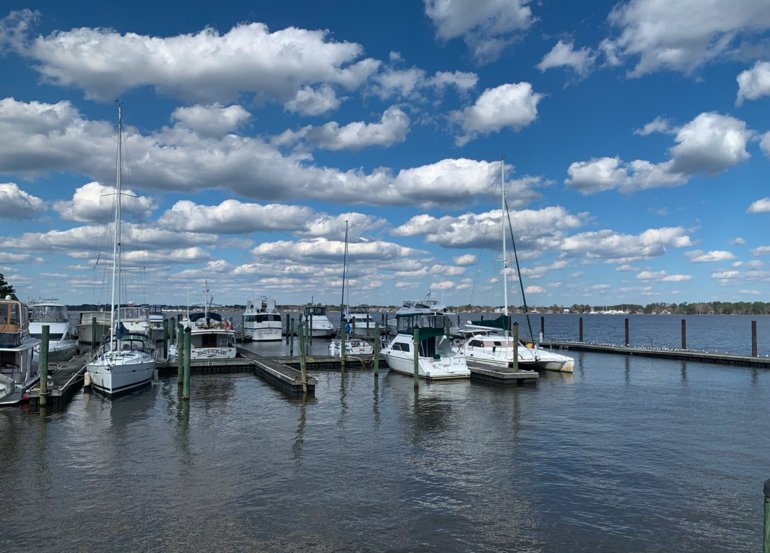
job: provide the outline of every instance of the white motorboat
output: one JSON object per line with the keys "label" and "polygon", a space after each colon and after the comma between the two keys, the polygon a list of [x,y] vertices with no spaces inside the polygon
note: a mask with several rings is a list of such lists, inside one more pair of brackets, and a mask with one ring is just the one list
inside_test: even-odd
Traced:
{"label": "white motorboat", "polygon": [[146,336],[151,340],[152,334],[150,320],[150,310],[148,306],[142,306],[129,305],[120,307],[120,319],[130,334],[141,334]]}
{"label": "white motorboat", "polygon": [[[346,356],[351,355],[371,355],[373,352],[373,345],[364,339],[358,338],[347,338],[345,341],[345,352]],[[342,349],[341,340],[338,338],[331,341],[329,345],[329,355],[340,358]]]}
{"label": "white motorboat", "polygon": [[243,335],[244,339],[258,342],[267,341],[280,341],[282,338],[282,323],[281,314],[276,311],[276,303],[274,299],[265,297],[247,300],[247,305],[243,315]]}
{"label": "white motorboat", "polygon": [[214,298],[209,298],[209,289],[206,281],[204,292],[204,311],[189,314],[182,322],[183,327],[190,328],[190,360],[201,359],[234,359],[237,355],[234,326],[228,321],[224,320],[220,314],[209,311]]}
{"label": "white motorboat", "polygon": [[[433,313],[400,314],[397,319],[397,334],[383,350],[382,354],[391,370],[406,375],[414,375],[416,354],[417,358],[417,366],[418,377],[428,380],[436,380],[469,378],[471,374],[464,356],[454,351],[451,346],[451,338],[448,334],[449,321],[444,315]],[[417,331],[417,344],[419,349],[415,352],[414,335]]]}
{"label": "white motorboat", "polygon": [[110,311],[105,310],[95,310],[80,312],[77,327],[76,325],[78,342],[85,344],[93,344],[94,346],[102,344],[109,338],[111,316]]}
{"label": "white motorboat", "polygon": [[29,328],[30,335],[37,339],[42,339],[43,326],[47,325],[49,329],[48,340],[48,361],[61,361],[68,360],[77,354],[78,345],[71,328],[67,306],[52,300],[43,300],[31,304]]}
{"label": "white motorboat", "polygon": [[[514,368],[514,338],[510,335],[480,330],[468,331],[456,351],[465,356],[468,362],[496,367]],[[534,370],[536,361],[534,351],[519,341],[516,348],[516,362],[520,371],[525,370]]]}
{"label": "white motorboat", "polygon": [[29,332],[29,316],[27,306],[19,301],[9,296],[0,301],[0,406],[15,405],[25,400],[27,392],[39,380],[38,365],[34,353],[34,348],[40,345],[40,341],[32,337]]}
{"label": "white motorboat", "polygon": [[164,322],[165,318],[161,305],[153,305],[149,307],[148,320],[151,342],[155,344],[164,340],[165,336]]}
{"label": "white motorboat", "polygon": [[320,304],[309,304],[304,307],[301,319],[301,324],[307,322],[310,334],[314,338],[328,338],[335,335],[336,330],[329,320],[326,314],[326,308]]}
{"label": "white motorboat", "polygon": [[121,290],[121,196],[122,192],[121,177],[122,153],[122,106],[118,106],[118,136],[114,224],[112,268],[112,282],[109,341],[102,346],[98,355],[86,366],[93,390],[110,397],[140,389],[150,385],[155,367],[155,360],[152,353],[152,348],[147,334],[130,333],[121,320],[120,298]]}
{"label": "white motorboat", "polygon": [[349,325],[349,332],[352,336],[367,337],[372,338],[376,337],[377,331],[376,322],[369,312],[367,307],[363,306],[353,306],[345,313],[344,317],[346,324],[346,330]]}
{"label": "white motorboat", "polygon": [[428,291],[425,299],[419,300],[404,300],[402,305],[396,312],[394,317],[390,318],[386,321],[387,331],[388,335],[393,335],[397,334],[397,320],[399,316],[419,314],[441,314],[446,316],[450,326],[449,331],[450,334],[457,334],[459,331],[454,319],[450,316],[452,313],[437,300],[431,298],[431,291]]}
{"label": "white motorboat", "polygon": [[536,344],[532,343],[529,346],[535,357],[536,361],[534,365],[535,370],[544,370],[570,373],[574,372],[574,358],[545,349]]}

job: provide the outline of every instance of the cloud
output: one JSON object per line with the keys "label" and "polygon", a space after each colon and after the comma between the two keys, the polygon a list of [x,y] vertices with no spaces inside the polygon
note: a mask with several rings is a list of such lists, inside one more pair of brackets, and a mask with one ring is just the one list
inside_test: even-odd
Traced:
{"label": "cloud", "polygon": [[464,254],[466,255],[457,256],[452,258],[455,264],[462,266],[467,266],[475,264],[477,261],[477,256],[473,254]]}
{"label": "cloud", "polygon": [[211,105],[198,105],[187,107],[178,107],[170,116],[182,126],[192,130],[202,136],[221,136],[237,129],[247,122],[251,117],[250,113],[238,104],[225,107],[219,104]]}
{"label": "cloud", "polygon": [[176,202],[170,209],[161,215],[158,221],[159,226],[166,229],[175,229],[193,232],[210,232],[222,234],[239,234],[264,231],[279,231],[304,229],[313,214],[312,210],[306,207],[272,204],[263,205],[251,203],[243,203],[231,198],[215,206],[197,205],[191,201],[184,200]]}
{"label": "cloud", "polygon": [[752,203],[747,210],[747,213],[770,213],[770,197],[765,197],[760,199],[753,202]]}
{"label": "cloud", "polygon": [[0,218],[20,220],[32,218],[42,213],[46,210],[45,202],[41,199],[30,194],[22,190],[14,183],[0,183]]}
{"label": "cloud", "polygon": [[751,250],[753,256],[762,256],[770,254],[770,246],[760,246]]}
{"label": "cloud", "polygon": [[[345,246],[342,240],[329,240],[325,238],[316,238],[297,242],[291,241],[264,242],[252,250],[252,254],[257,258],[279,259],[308,262],[312,260],[326,261],[333,260],[342,262]],[[350,260],[385,261],[411,257],[426,254],[421,250],[405,247],[394,243],[379,241],[371,241],[348,244],[348,255]]]}
{"label": "cloud", "polygon": [[[55,201],[53,208],[63,220],[82,222],[93,222],[100,223],[109,222],[114,219],[116,190],[114,186],[105,186],[98,182],[90,182],[76,189],[71,200]],[[149,217],[156,206],[155,202],[149,197],[137,195],[129,189],[123,189],[121,204],[121,210],[124,216],[133,216],[140,219],[145,219]]]}
{"label": "cloud", "polygon": [[596,60],[596,55],[590,48],[583,48],[579,50],[574,50],[574,42],[570,41],[569,43],[559,40],[549,53],[548,52],[536,67],[542,72],[552,68],[565,67],[570,68],[576,73],[581,76],[587,75],[591,70]]}
{"label": "cloud", "polygon": [[559,249],[566,255],[571,257],[580,256],[589,259],[600,259],[613,263],[625,264],[644,259],[662,256],[670,248],[680,248],[692,246],[690,238],[681,227],[665,227],[647,230],[637,235],[620,234],[609,230],[604,230],[582,233],[568,237],[559,245]]}
{"label": "cloud", "polygon": [[764,154],[768,157],[770,157],[770,132],[766,132],[768,133],[763,134],[760,142],[760,146]]}
{"label": "cloud", "polygon": [[637,274],[636,279],[639,280],[665,282],[682,282],[692,280],[692,276],[683,274],[674,274],[670,275],[663,271],[651,272],[653,271],[642,271]]}
{"label": "cloud", "polygon": [[409,117],[398,107],[392,106],[384,112],[379,123],[373,123],[355,122],[342,126],[335,122],[330,122],[318,127],[308,126],[296,132],[289,131],[281,135],[275,142],[279,144],[284,144],[304,139],[317,145],[320,149],[329,150],[357,150],[373,146],[386,147],[402,142],[406,139],[410,124]]}
{"label": "cloud", "polygon": [[478,62],[494,61],[505,47],[515,40],[516,34],[526,31],[534,21],[528,0],[425,0],[425,14],[433,21],[439,40],[449,40],[462,37]]}
{"label": "cloud", "polygon": [[696,263],[719,262],[731,260],[735,258],[734,254],[730,252],[722,250],[715,250],[707,252],[703,252],[702,250],[695,250],[685,254],[690,260]]}
{"label": "cloud", "polygon": [[[108,102],[129,90],[149,86],[166,95],[197,103],[231,102],[242,93],[251,94],[256,101],[275,101],[292,105],[293,109],[300,111],[317,102],[317,98],[304,103],[299,92],[316,85],[337,86],[354,90],[379,68],[379,62],[371,59],[359,59],[363,51],[360,44],[331,41],[328,31],[308,30],[291,27],[272,32],[263,23],[242,23],[223,34],[209,27],[197,33],[163,37],[155,37],[129,33],[122,34],[110,29],[78,28],[33,38],[26,36],[30,24],[12,34],[6,30],[11,25],[6,18],[0,42],[33,60],[44,81],[58,86],[81,88],[89,98]],[[328,96],[328,89],[318,88],[315,95]]]}
{"label": "cloud", "polygon": [[618,36],[606,39],[601,45],[610,64],[619,64],[628,59],[638,60],[630,75],[638,77],[659,70],[668,70],[690,74],[703,65],[717,59],[735,55],[738,50],[748,51],[752,49],[751,39],[770,28],[770,13],[765,0],[746,0],[737,3],[732,0],[713,0],[705,3],[700,0],[681,0],[671,3],[655,0],[631,0],[617,5],[609,15],[609,23],[619,30]]}
{"label": "cloud", "polygon": [[537,118],[537,106],[543,95],[534,92],[530,83],[522,82],[514,84],[506,84],[490,89],[485,90],[478,98],[475,104],[463,110],[451,112],[449,116],[452,121],[459,125],[464,132],[456,138],[455,143],[460,147],[478,136],[498,132],[507,126],[516,132],[531,124]]}
{"label": "cloud", "polygon": [[759,61],[749,70],[742,71],[737,77],[738,87],[739,87],[736,104],[740,106],[744,100],[756,100],[764,96],[770,96],[770,62],[764,61]]}
{"label": "cloud", "polygon": [[658,116],[652,121],[647,123],[640,129],[635,130],[633,133],[641,136],[647,136],[653,133],[669,133],[671,130],[671,123],[665,118]]}
{"label": "cloud", "polygon": [[668,161],[657,164],[642,160],[637,160],[627,163],[616,157],[593,158],[589,161],[573,162],[568,168],[568,178],[564,181],[566,185],[585,195],[613,189],[617,189],[624,193],[653,188],[677,186],[686,183],[693,174],[716,175],[749,158],[746,146],[753,134],[742,120],[715,113],[702,113],[676,131],[675,144],[669,151],[671,157]]}

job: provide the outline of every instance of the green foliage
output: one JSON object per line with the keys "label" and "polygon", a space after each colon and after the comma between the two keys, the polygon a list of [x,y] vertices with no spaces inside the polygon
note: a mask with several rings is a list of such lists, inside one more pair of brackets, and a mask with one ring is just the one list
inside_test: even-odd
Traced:
{"label": "green foliage", "polygon": [[5,279],[4,275],[0,272],[0,298],[5,298],[8,294],[15,298],[15,291],[12,285],[9,284]]}

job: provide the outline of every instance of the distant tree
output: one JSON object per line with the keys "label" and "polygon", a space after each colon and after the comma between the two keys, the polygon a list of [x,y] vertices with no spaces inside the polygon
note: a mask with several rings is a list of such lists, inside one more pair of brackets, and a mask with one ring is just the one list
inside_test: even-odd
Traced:
{"label": "distant tree", "polygon": [[12,285],[8,284],[3,274],[0,272],[0,298],[4,298],[8,295],[15,297],[15,291]]}

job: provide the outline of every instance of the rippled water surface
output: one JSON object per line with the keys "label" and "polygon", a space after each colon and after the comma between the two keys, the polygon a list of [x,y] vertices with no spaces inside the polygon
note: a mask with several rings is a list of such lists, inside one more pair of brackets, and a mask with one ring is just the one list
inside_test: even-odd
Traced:
{"label": "rippled water surface", "polygon": [[175,380],[160,380],[150,390],[111,401],[81,393],[64,412],[43,415],[14,408],[0,411],[0,523],[0,551],[329,551],[736,552],[761,550],[763,483],[770,475],[770,372],[577,352],[575,375],[545,374],[535,387],[503,388],[473,382],[421,383],[416,393],[411,379],[383,370],[376,380],[371,372],[319,373],[315,399],[291,400],[252,374],[193,376],[191,401],[182,403]]}

